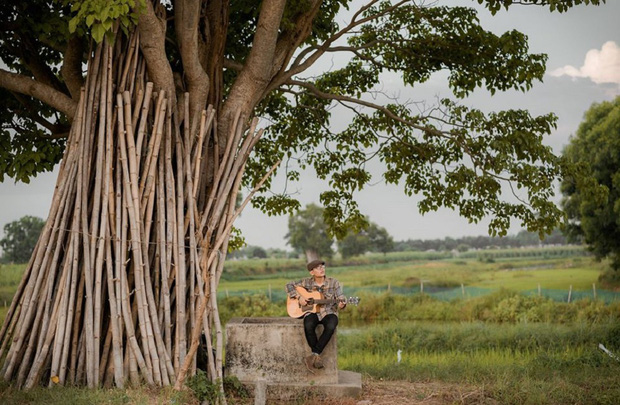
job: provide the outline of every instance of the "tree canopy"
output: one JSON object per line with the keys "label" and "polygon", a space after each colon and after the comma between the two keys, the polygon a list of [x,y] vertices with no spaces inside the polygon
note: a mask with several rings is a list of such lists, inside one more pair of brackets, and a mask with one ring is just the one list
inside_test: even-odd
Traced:
{"label": "tree canopy", "polygon": [[[221,133],[230,124],[234,110],[246,118],[257,116],[270,123],[263,140],[256,146],[244,183],[253,186],[275,162],[284,158],[287,179],[298,180],[300,170],[312,167],[330,186],[320,197],[330,229],[341,236],[364,221],[355,201],[355,193],[372,180],[366,165],[371,158],[382,162],[384,182],[402,184],[406,194],[421,194],[420,212],[428,212],[445,205],[474,222],[492,216],[489,232],[503,235],[514,218],[530,230],[549,232],[561,214],[550,200],[553,180],[561,174],[558,160],[541,140],[555,128],[554,114],[532,117],[525,109],[486,113],[463,105],[458,101],[479,87],[493,92],[511,89],[526,91],[544,76],[546,55],[529,53],[526,35],[514,30],[497,35],[481,27],[474,8],[412,1],[284,0],[189,1],[155,2],[140,0],[17,1],[7,0],[0,11],[0,56],[5,66],[0,69],[0,90],[5,106],[0,112],[0,180],[7,176],[24,182],[41,171],[50,170],[61,158],[84,80],[82,68],[89,55],[89,37],[100,41],[120,26],[122,31],[139,30],[149,78],[159,88],[178,93],[180,99],[189,90],[192,114],[198,114],[207,102],[218,110]],[[423,83],[438,71],[448,71],[448,83],[454,95],[426,108],[390,98],[373,100],[386,73],[397,73],[406,88]],[[560,13],[578,4],[602,4],[605,0],[476,0],[493,12],[521,4],[538,5]],[[290,212],[300,206],[287,192],[256,197],[253,204],[271,214]],[[346,62],[316,74],[309,68],[337,53],[346,55]],[[343,130],[334,130],[335,106],[353,112],[354,118]],[[510,183],[517,199],[502,193],[503,185]],[[348,8],[351,17],[342,22],[337,16]]]}
{"label": "tree canopy", "polygon": [[394,250],[394,241],[385,228],[380,227],[376,224],[368,221],[368,225],[363,230],[350,232],[341,240],[338,241],[338,249],[344,259],[354,256],[363,254],[367,252],[377,252],[386,253]]}
{"label": "tree canopy", "polygon": [[323,219],[324,217],[323,208],[315,204],[308,204],[305,209],[298,211],[296,215],[289,216],[288,227],[288,232],[286,236],[289,245],[295,249],[304,253],[308,261],[321,258],[331,258],[334,253],[332,249],[333,241],[333,237],[331,236]]}
{"label": "tree canopy", "polygon": [[580,178],[567,177],[562,183],[562,191],[564,198],[562,204],[569,218],[568,232],[574,237],[580,237],[587,243],[590,249],[599,259],[609,257],[614,270],[620,270],[620,96],[613,101],[594,104],[585,114],[583,121],[563,152],[565,156],[580,167],[584,175]]}
{"label": "tree canopy", "polygon": [[32,216],[25,216],[17,220],[9,223],[4,226],[4,236],[0,241],[0,247],[2,251],[1,261],[12,263],[25,263],[29,260],[45,222],[40,218]]}

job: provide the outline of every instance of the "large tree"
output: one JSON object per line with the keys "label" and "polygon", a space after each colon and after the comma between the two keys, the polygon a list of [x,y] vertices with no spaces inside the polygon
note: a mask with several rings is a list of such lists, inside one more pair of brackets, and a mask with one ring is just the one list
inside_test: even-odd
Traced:
{"label": "large tree", "polygon": [[289,216],[288,225],[288,233],[285,235],[289,245],[296,250],[304,253],[307,261],[310,261],[322,258],[331,258],[333,254],[332,246],[334,241],[324,220],[324,209],[316,204],[308,204],[305,209],[299,211],[294,215]]}
{"label": "large tree", "polygon": [[361,230],[357,231],[352,230],[342,239],[338,241],[338,249],[344,259],[354,256],[364,254],[369,251],[386,253],[394,250],[394,241],[385,228],[380,227],[376,224],[368,221],[368,225]]}
{"label": "large tree", "polygon": [[[182,383],[187,371],[192,373],[199,334],[207,336],[209,375],[214,382],[221,378],[222,333],[215,296],[235,217],[282,160],[287,178],[299,179],[298,170],[313,167],[330,188],[320,196],[331,231],[338,236],[364,221],[353,195],[372,179],[365,165],[373,157],[384,165],[383,181],[402,184],[406,194],[421,194],[420,212],[449,206],[474,222],[490,215],[489,232],[503,235],[515,218],[532,231],[547,232],[553,228],[561,213],[549,199],[561,166],[541,139],[556,127],[553,114],[533,118],[525,109],[485,113],[458,103],[478,87],[494,91],[527,90],[544,75],[546,55],[529,53],[526,36],[514,30],[497,36],[480,26],[475,9],[415,1],[287,0],[110,0],[7,0],[0,9],[0,85],[4,107],[0,112],[0,173],[22,181],[62,160],[56,191],[46,226],[0,333],[3,378],[28,387],[42,383],[124,384],[128,379],[156,384]],[[454,96],[426,109],[387,97],[384,102],[373,97],[386,74],[396,74],[406,88],[422,83],[437,71],[446,71]],[[477,0],[493,11],[516,4],[538,4],[559,12],[581,3],[600,4],[604,0]],[[295,210],[300,205],[287,195],[264,193],[253,198],[256,206],[271,214]],[[335,105],[354,114],[345,129],[335,131],[331,123]],[[344,54],[343,63],[317,72],[316,65],[336,53]],[[242,184],[250,190],[240,207],[235,204]],[[270,124],[266,131],[256,130],[256,117]],[[340,24],[337,14],[351,7],[346,21]],[[518,198],[503,195],[509,183]]]}
{"label": "large tree", "polygon": [[2,251],[1,261],[13,263],[26,263],[29,259],[34,249],[42,229],[45,223],[41,218],[32,216],[25,216],[17,220],[9,223],[4,226],[4,236],[0,241],[0,247]]}
{"label": "large tree", "polygon": [[585,114],[583,121],[562,154],[575,163],[579,164],[585,175],[579,179],[568,177],[563,181],[561,190],[564,195],[562,204],[570,221],[567,229],[570,236],[582,238],[598,259],[607,257],[611,258],[611,265],[617,274],[620,270],[620,96],[613,101],[593,104]]}

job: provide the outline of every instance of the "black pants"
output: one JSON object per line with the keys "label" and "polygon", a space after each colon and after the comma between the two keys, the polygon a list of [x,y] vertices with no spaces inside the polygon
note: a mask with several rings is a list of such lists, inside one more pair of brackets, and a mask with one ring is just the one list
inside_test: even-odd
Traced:
{"label": "black pants", "polygon": [[[317,313],[310,313],[304,317],[304,331],[307,342],[313,353],[321,354],[324,349],[330,340],[338,324],[338,317],[334,314],[327,314],[320,322]],[[317,338],[316,327],[320,324],[322,324],[324,328],[323,332],[319,338]]]}

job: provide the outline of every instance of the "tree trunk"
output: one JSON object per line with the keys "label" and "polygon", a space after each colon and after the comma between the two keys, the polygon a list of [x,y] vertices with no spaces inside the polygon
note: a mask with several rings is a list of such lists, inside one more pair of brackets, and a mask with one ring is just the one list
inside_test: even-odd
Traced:
{"label": "tree trunk", "polygon": [[120,387],[140,381],[156,385],[183,384],[186,374],[195,372],[196,351],[200,335],[204,333],[209,347],[215,348],[215,357],[209,355],[208,375],[214,382],[222,378],[222,326],[219,319],[216,295],[232,225],[241,211],[275,166],[247,197],[240,208],[234,208],[246,160],[262,133],[243,119],[247,114],[236,110],[228,127],[218,125],[218,111],[204,106],[201,114],[190,114],[189,93],[177,102],[176,96],[161,89],[154,91],[140,47],[137,32],[126,38],[119,35],[113,46],[104,40],[92,56],[61,167],[48,220],[0,332],[0,354],[3,378],[27,389],[36,385],[70,384],[94,387],[111,384]]}

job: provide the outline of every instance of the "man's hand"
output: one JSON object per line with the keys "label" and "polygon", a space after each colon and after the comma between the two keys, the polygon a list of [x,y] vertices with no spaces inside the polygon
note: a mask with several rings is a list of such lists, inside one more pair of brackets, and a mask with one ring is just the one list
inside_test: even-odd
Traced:
{"label": "man's hand", "polygon": [[299,300],[300,305],[303,306],[307,305],[307,301],[303,296],[299,296],[298,300]]}
{"label": "man's hand", "polygon": [[346,306],[346,302],[341,301],[338,305],[340,309],[344,309]]}

